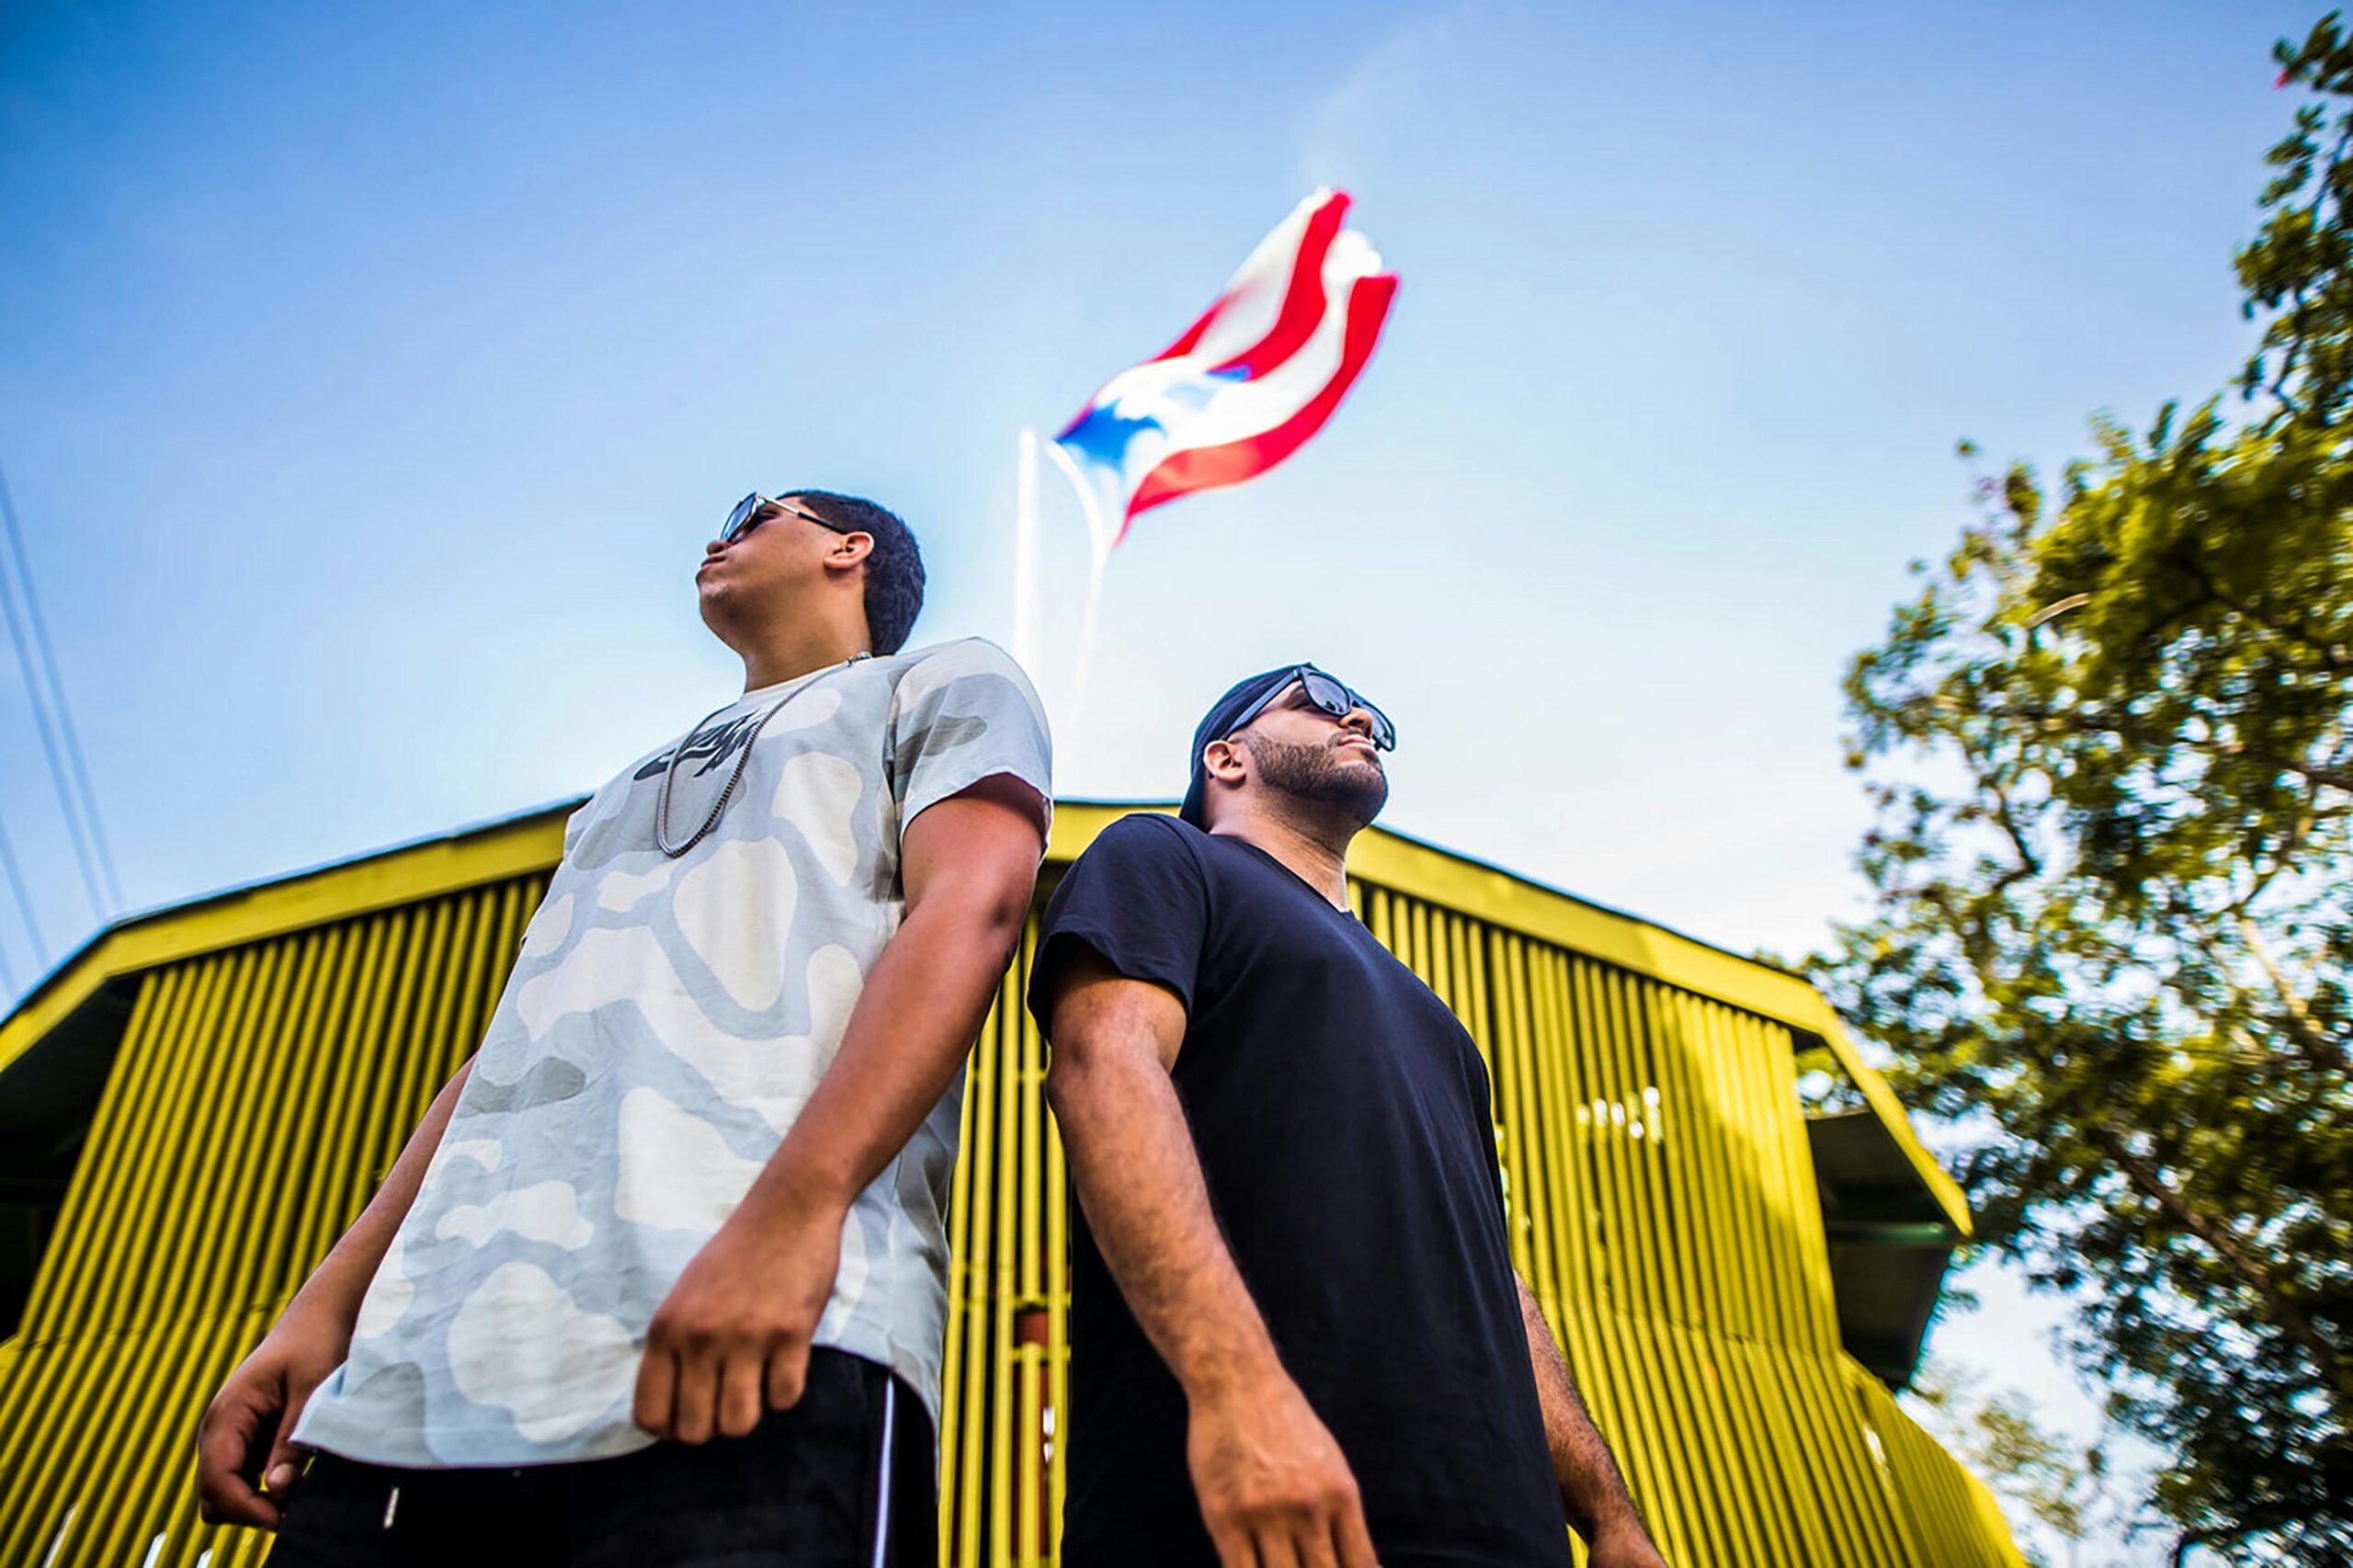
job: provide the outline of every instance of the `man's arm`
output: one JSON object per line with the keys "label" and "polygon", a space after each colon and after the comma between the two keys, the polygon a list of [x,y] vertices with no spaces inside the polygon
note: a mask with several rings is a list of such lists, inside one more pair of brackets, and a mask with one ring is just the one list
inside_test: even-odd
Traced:
{"label": "man's arm", "polygon": [[[299,1474],[301,1455],[289,1439],[313,1391],[345,1360],[360,1302],[418,1192],[473,1062],[469,1057],[435,1098],[373,1198],[298,1291],[267,1336],[231,1374],[208,1407],[199,1426],[197,1485],[200,1514],[207,1520],[276,1528],[281,1502]],[[266,1476],[268,1494],[258,1489]]]}
{"label": "man's arm", "polygon": [[1572,1526],[1588,1545],[1592,1568],[1665,1568],[1664,1561],[1651,1540],[1614,1460],[1584,1405],[1563,1358],[1527,1282],[1514,1275],[1550,1449],[1564,1509]]}
{"label": "man's arm", "polygon": [[790,1407],[801,1397],[813,1335],[830,1297],[838,1267],[840,1236],[851,1202],[896,1156],[949,1086],[980,1029],[1020,937],[1042,848],[1039,797],[1012,776],[999,775],[923,811],[906,826],[901,847],[906,915],[868,977],[833,1064],[733,1213],[694,1257],[653,1318],[635,1390],[633,1418],[650,1433],[690,1443],[750,1432],[767,1409]]}
{"label": "man's arm", "polygon": [[1130,1308],[1185,1391],[1190,1410],[1188,1458],[1204,1517],[1225,1568],[1297,1562],[1304,1568],[1370,1568],[1374,1558],[1357,1485],[1336,1444],[1286,1371],[1212,1215],[1202,1171],[1169,1074],[1186,1028],[1183,1004],[1160,985],[1124,977],[1089,949],[1073,957],[1050,1004],[1051,1054],[1046,1085],[1089,1229]]}

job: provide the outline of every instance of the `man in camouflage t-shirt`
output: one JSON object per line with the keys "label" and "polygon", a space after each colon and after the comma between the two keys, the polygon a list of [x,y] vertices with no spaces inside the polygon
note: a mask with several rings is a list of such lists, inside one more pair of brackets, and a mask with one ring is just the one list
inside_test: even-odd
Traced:
{"label": "man in camouflage t-shirt", "polygon": [[[928,1560],[946,1300],[945,1206],[958,1133],[963,1059],[1017,941],[1050,821],[1049,737],[1036,695],[1010,658],[976,638],[898,653],[921,598],[921,562],[898,518],[855,498],[806,491],[741,506],[697,573],[705,621],[745,659],[745,693],[608,782],[567,824],[563,857],[478,1051],[433,1107],[376,1199],[215,1400],[199,1441],[199,1494],[214,1517],[283,1527],[276,1562],[915,1562]],[[290,1501],[301,1453],[319,1453]]]}

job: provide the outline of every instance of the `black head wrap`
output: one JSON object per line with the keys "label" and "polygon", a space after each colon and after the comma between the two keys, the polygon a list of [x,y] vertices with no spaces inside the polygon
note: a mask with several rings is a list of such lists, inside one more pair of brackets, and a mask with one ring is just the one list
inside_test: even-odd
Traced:
{"label": "black head wrap", "polygon": [[1232,735],[1242,715],[1296,679],[1302,665],[1290,665],[1251,676],[1232,687],[1211,709],[1193,733],[1189,783],[1178,817],[1198,828],[1206,829],[1207,779],[1200,758],[1207,744]]}

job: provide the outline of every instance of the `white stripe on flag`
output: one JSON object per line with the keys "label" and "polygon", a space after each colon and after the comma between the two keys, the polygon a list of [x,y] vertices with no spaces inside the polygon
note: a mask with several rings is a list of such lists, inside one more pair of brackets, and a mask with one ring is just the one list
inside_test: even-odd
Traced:
{"label": "white stripe on flag", "polygon": [[1228,282],[1219,313],[1186,358],[1200,362],[1203,369],[1228,359],[1258,343],[1275,324],[1288,294],[1310,219],[1333,194],[1326,188],[1313,193],[1263,240]]}

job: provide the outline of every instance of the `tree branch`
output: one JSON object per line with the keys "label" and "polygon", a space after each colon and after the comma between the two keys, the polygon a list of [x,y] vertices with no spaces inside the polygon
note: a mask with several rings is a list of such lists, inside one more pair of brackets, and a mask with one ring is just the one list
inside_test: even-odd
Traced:
{"label": "tree branch", "polygon": [[2191,1204],[2149,1164],[2134,1154],[2120,1134],[2106,1124],[2093,1123],[2081,1129],[2086,1140],[2108,1155],[2133,1186],[2153,1200],[2238,1274],[2242,1281],[2262,1300],[2273,1322],[2310,1356],[2316,1371],[2334,1392],[2340,1406],[2353,1402],[2353,1372],[2336,1347],[2321,1334],[2268,1266],[2249,1251],[2236,1233]]}
{"label": "tree branch", "polygon": [[2235,913],[2236,930],[2268,978],[2287,1015],[2291,1035],[2301,1043],[2304,1059],[2315,1068],[2343,1075],[2349,1067],[2342,1049],[2325,1038],[2313,1020],[2310,1012],[2271,955],[2255,922],[2243,908]]}
{"label": "tree branch", "polygon": [[2233,757],[2246,757],[2318,785],[2353,793],[2353,769],[2284,758],[2249,749],[2238,740],[2202,741],[2154,726],[2085,710],[2062,710],[2043,706],[2014,704],[1997,707],[1979,707],[1973,710],[1980,718],[2029,722],[2079,733],[2088,731],[2109,733],[2147,746],[2177,746]]}

